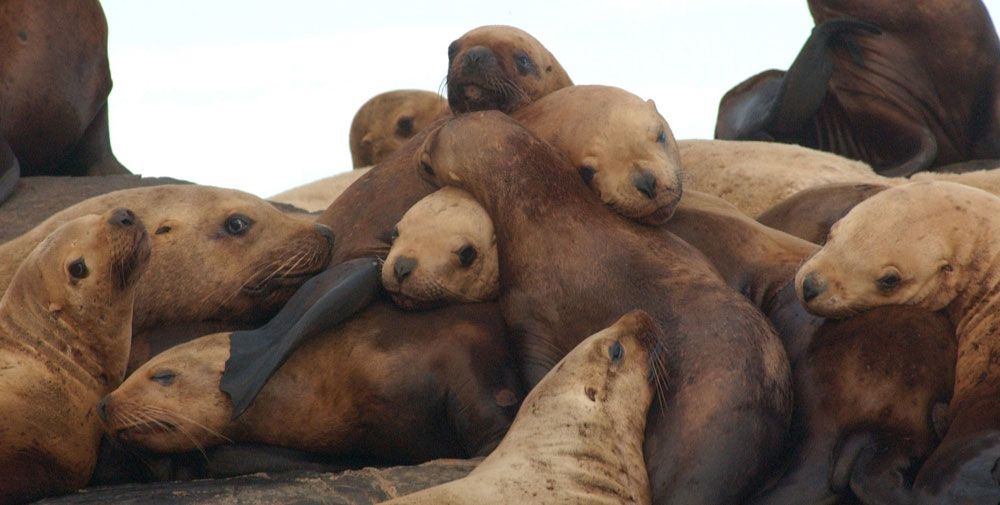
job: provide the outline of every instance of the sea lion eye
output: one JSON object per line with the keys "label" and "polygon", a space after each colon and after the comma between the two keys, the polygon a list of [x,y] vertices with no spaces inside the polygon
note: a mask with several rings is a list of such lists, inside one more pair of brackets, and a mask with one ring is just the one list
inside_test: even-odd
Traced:
{"label": "sea lion eye", "polygon": [[89,270],[85,262],[84,258],[81,257],[70,264],[67,269],[69,274],[75,279],[82,279],[86,278],[89,274]]}
{"label": "sea lion eye", "polygon": [[398,226],[392,229],[389,236],[390,242],[393,242],[399,238],[399,233]]}
{"label": "sea lion eye", "polygon": [[402,117],[397,121],[396,135],[402,137],[410,137],[413,133],[413,117]]}
{"label": "sea lion eye", "polygon": [[435,174],[433,167],[428,163],[425,161],[421,161],[420,164],[422,169],[429,175],[434,176]]}
{"label": "sea lion eye", "polygon": [[876,282],[879,290],[885,293],[889,293],[899,287],[901,279],[897,273],[891,273],[879,278]]}
{"label": "sea lion eye", "polygon": [[474,246],[468,245],[464,245],[456,254],[458,255],[461,265],[467,267],[471,265],[475,261],[477,257],[477,251]]}
{"label": "sea lion eye", "polygon": [[236,236],[241,236],[248,232],[254,222],[248,217],[241,214],[234,214],[228,217],[224,225],[225,231],[231,235]]}
{"label": "sea lion eye", "polygon": [[587,184],[591,184],[596,172],[592,167],[588,166],[582,166],[577,169],[583,181]]}
{"label": "sea lion eye", "polygon": [[661,144],[665,144],[666,140],[666,136],[664,131],[660,131],[656,141]]}
{"label": "sea lion eye", "polygon": [[168,386],[173,383],[176,377],[175,373],[171,371],[164,371],[153,375],[151,379],[156,382],[163,386]]}
{"label": "sea lion eye", "polygon": [[459,49],[459,44],[458,40],[451,42],[448,48],[448,56],[450,62],[457,53]]}
{"label": "sea lion eye", "polygon": [[522,53],[515,56],[514,60],[519,72],[523,75],[525,75],[534,71],[534,68],[531,59],[525,54]]}
{"label": "sea lion eye", "polygon": [[624,349],[619,341],[615,341],[614,343],[609,346],[609,356],[613,362],[619,362],[624,356]]}

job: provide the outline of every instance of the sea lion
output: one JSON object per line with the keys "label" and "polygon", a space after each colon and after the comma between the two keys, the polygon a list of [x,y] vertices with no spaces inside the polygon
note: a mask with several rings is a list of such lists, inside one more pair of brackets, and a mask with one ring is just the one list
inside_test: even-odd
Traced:
{"label": "sea lion", "polygon": [[[888,189],[859,204],[832,228],[829,240],[817,254],[803,264],[796,277],[797,293],[810,312],[836,317],[887,304],[908,304],[945,312],[956,327],[958,350],[953,396],[949,407],[947,432],[940,448],[933,453],[921,472],[913,485],[923,503],[943,503],[961,496],[965,503],[996,503],[1000,498],[1000,482],[996,477],[997,458],[982,460],[981,445],[969,444],[969,439],[992,436],[1000,427],[1000,402],[996,400],[1000,385],[1000,375],[994,369],[995,356],[1000,353],[996,337],[998,329],[996,287],[999,280],[995,258],[1000,254],[1000,226],[995,218],[1000,209],[1000,198],[980,190],[949,182],[921,182]],[[995,448],[985,454],[1000,456]]]}
{"label": "sea lion", "polygon": [[449,68],[447,78],[448,101],[452,112],[456,114],[480,110],[499,110],[509,113],[556,90],[573,84],[567,73],[551,53],[537,40],[529,34],[515,27],[494,25],[475,28],[451,43],[448,48]]}
{"label": "sea lion", "polygon": [[[663,399],[663,408],[651,408],[645,448],[654,501],[721,504],[741,502],[767,470],[786,434],[791,407],[787,359],[770,323],[747,300],[724,285],[716,272],[695,249],[662,229],[635,224],[614,214],[582,181],[562,154],[498,111],[482,111],[455,117],[429,135],[415,158],[421,175],[436,184],[462,187],[478,200],[494,221],[500,264],[500,299],[527,386],[535,384],[586,335],[610,324],[619,314],[637,308],[647,311],[666,332],[667,366],[671,387]],[[571,243],[574,253],[552,262],[550,252]]]}
{"label": "sea lion", "polygon": [[[747,139],[766,137],[828,151],[871,163],[881,174],[903,176],[942,165],[978,158],[996,158],[1000,150],[1000,109],[998,105],[1000,43],[986,7],[980,0],[958,0],[947,2],[924,2],[919,9],[896,9],[896,4],[888,1],[809,0],[809,8],[817,26],[787,75],[776,71],[750,79],[725,95],[720,106],[716,138]],[[951,50],[947,58],[939,57],[942,46]],[[831,39],[846,43],[830,48]]]}
{"label": "sea lion", "polygon": [[[547,141],[568,156],[582,179],[596,191],[603,201],[627,217],[649,224],[659,224],[669,219],[682,194],[681,161],[671,129],[657,110],[652,100],[644,100],[622,89],[608,86],[570,86],[550,93],[515,112],[512,116],[537,136]],[[626,173],[627,177],[610,177],[610,173]]]}
{"label": "sea lion", "polygon": [[757,217],[757,221],[764,225],[782,231],[821,246],[826,242],[831,227],[859,203],[882,191],[889,189],[890,185],[859,183],[837,183],[817,186],[799,192],[771,207]]}
{"label": "sea lion", "polygon": [[[162,327],[207,321],[261,324],[292,296],[296,288],[328,264],[332,237],[328,229],[287,216],[259,198],[241,191],[192,185],[170,185],[117,191],[87,200],[57,213],[27,233],[0,246],[0,257],[11,259],[0,263],[0,290],[6,289],[18,261],[56,227],[80,215],[103,212],[118,205],[130,208],[150,227],[154,246],[149,268],[137,290],[133,327],[137,338],[144,338],[142,334]],[[200,335],[188,333],[187,340]],[[152,348],[153,354],[163,347]]]}
{"label": "sea lion", "polygon": [[122,381],[128,356],[132,309],[138,280],[150,256],[150,240],[144,226],[130,210],[119,208],[97,215],[79,217],[60,226],[28,254],[0,302],[0,434],[0,466],[6,474],[0,482],[0,503],[20,503],[84,487],[94,469],[101,432],[94,405]]}
{"label": "sea lion", "polygon": [[148,361],[102,401],[99,410],[108,435],[126,443],[161,452],[185,451],[231,442],[257,442],[345,457],[362,457],[383,464],[411,464],[436,458],[484,455],[494,448],[511,422],[521,394],[512,358],[507,348],[504,323],[495,304],[463,304],[422,312],[403,312],[388,302],[375,303],[353,318],[310,339],[282,365],[243,416],[231,421],[231,402],[218,386],[230,348],[230,333],[205,336],[170,349]]}
{"label": "sea lion", "polygon": [[398,306],[409,309],[429,307],[443,303],[496,300],[499,279],[496,241],[491,220],[479,203],[466,192],[456,188],[445,187],[424,198],[407,211],[392,232],[392,245],[382,270],[382,283]]}
{"label": "sea lion", "polygon": [[420,90],[395,90],[376,95],[363,104],[353,118],[350,131],[350,147],[354,169],[373,166],[379,163],[413,136],[431,124],[437,119],[451,114],[447,100],[436,93]]}
{"label": "sea lion", "polygon": [[292,188],[267,198],[269,201],[289,204],[309,212],[322,212],[352,184],[366,174],[372,167],[361,167],[348,172],[335,175]]}
{"label": "sea lion", "polygon": [[529,393],[502,443],[465,478],[385,502],[389,504],[456,504],[479,503],[512,504],[545,503],[594,503],[651,504],[650,487],[643,458],[643,441],[647,415],[654,394],[652,382],[662,374],[658,348],[664,337],[654,321],[643,311],[633,311],[621,317],[611,326],[587,338],[563,358]]}

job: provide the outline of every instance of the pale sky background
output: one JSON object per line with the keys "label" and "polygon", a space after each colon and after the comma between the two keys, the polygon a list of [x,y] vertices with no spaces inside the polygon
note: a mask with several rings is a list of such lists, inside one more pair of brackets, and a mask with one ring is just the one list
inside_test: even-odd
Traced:
{"label": "pale sky background", "polygon": [[[148,176],[170,176],[199,183],[242,189],[265,197],[304,183],[351,169],[348,134],[353,114],[369,98],[385,90],[408,88],[442,91],[447,68],[447,45],[467,31],[485,24],[510,24],[531,33],[556,56],[575,83],[616,85],[645,98],[653,98],[678,138],[711,138],[719,99],[728,89],[753,74],[769,68],[788,68],[813,26],[805,0],[621,0],[452,2],[369,0],[340,1],[306,0],[103,0],[109,26],[109,50],[114,87],[110,99],[111,140],[116,155],[131,171]],[[984,1],[991,12],[1000,12],[1000,0]]]}

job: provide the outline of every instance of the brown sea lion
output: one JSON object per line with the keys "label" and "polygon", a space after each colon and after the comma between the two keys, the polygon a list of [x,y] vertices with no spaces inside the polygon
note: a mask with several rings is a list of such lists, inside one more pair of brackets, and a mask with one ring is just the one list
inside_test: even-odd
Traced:
{"label": "brown sea lion", "polygon": [[424,312],[406,312],[380,301],[351,319],[310,339],[277,372],[243,416],[231,421],[231,402],[218,386],[230,348],[229,332],[206,336],[170,349],[147,362],[101,402],[100,412],[108,435],[134,445],[161,452],[185,451],[231,442],[257,442],[345,457],[362,457],[382,463],[415,463],[443,457],[468,457],[487,454],[499,442],[510,423],[521,394],[506,340],[504,323],[495,304],[462,304]]}
{"label": "brown sea lion", "polygon": [[[90,199],[57,213],[29,232],[0,246],[0,266],[0,290],[5,289],[21,259],[58,226],[78,216],[103,212],[116,206],[125,206],[131,209],[149,226],[154,246],[149,268],[138,288],[133,323],[136,338],[143,339],[146,332],[169,326],[205,322],[260,324],[265,321],[312,275],[326,267],[332,239],[329,230],[285,215],[260,198],[235,190],[189,185],[171,185],[118,191]],[[149,352],[156,353],[164,347],[155,345]],[[189,339],[199,335],[187,333],[182,339]]]}
{"label": "brown sea lion", "polygon": [[[807,146],[866,161],[886,175],[906,175],[933,167],[978,158],[996,158],[1000,152],[1000,109],[998,105],[1000,41],[986,8],[981,0],[922,1],[920,8],[899,9],[896,3],[884,0],[809,0],[809,7],[817,28],[787,73],[773,71],[750,79],[725,95],[720,106],[716,137],[730,139],[770,139]],[[949,48],[948,57],[941,57],[941,47]]]}
{"label": "brown sea lion", "polygon": [[921,503],[996,503],[1000,498],[1000,480],[997,472],[1000,449],[994,438],[1000,427],[1000,374],[995,369],[996,356],[1000,355],[997,287],[1000,280],[996,258],[1000,252],[999,198],[984,191],[949,182],[914,183],[884,191],[859,204],[832,228],[828,243],[799,269],[796,280],[798,294],[810,312],[836,317],[888,304],[911,304],[931,310],[943,310],[955,326],[958,340],[958,358],[945,438],[917,476],[914,486]]}
{"label": "brown sea lion", "polygon": [[413,136],[431,124],[437,119],[451,114],[447,100],[436,93],[419,90],[395,90],[376,95],[363,104],[353,118],[350,131],[350,147],[354,169],[372,166],[379,163]]}
{"label": "brown sea lion", "polygon": [[382,269],[382,283],[398,306],[405,308],[424,308],[444,303],[489,301],[496,299],[499,280],[496,240],[491,220],[484,209],[466,192],[457,188],[445,187],[424,198],[407,211],[392,232],[392,245]]}
{"label": "brown sea lion", "polygon": [[499,110],[509,113],[556,90],[573,84],[567,73],[551,53],[537,40],[529,34],[513,26],[481,26],[468,32],[450,44],[448,49],[449,67],[447,78],[448,101],[452,111],[456,114],[480,110]]}
{"label": "brown sea lion", "polygon": [[[639,225],[618,217],[585,186],[564,156],[500,112],[487,111],[462,115],[431,133],[416,157],[421,175],[438,184],[461,187],[474,196],[492,217],[496,231],[501,274],[500,302],[512,335],[527,387],[535,384],[585,336],[609,325],[618,315],[636,307],[646,311],[665,329],[669,391],[663,398],[664,406],[651,408],[645,448],[654,502],[734,504],[744,499],[774,459],[786,433],[791,409],[787,360],[776,334],[761,313],[724,284],[702,255],[665,230]],[[552,262],[551,251],[570,246],[575,253]]]}
{"label": "brown sea lion", "polygon": [[642,311],[634,311],[622,317],[611,326],[585,339],[561,360],[530,392],[502,443],[465,478],[385,502],[391,504],[452,504],[485,503],[503,504],[570,503],[651,504],[650,487],[643,458],[643,441],[647,415],[654,395],[652,382],[661,374],[658,348],[664,337],[654,321]]}
{"label": "brown sea lion", "polygon": [[150,239],[143,225],[130,210],[118,208],[99,215],[86,215],[61,225],[27,255],[0,303],[0,440],[0,465],[5,475],[0,481],[0,503],[20,503],[80,488],[86,484],[95,466],[101,429],[94,408],[101,397],[122,382],[128,357],[135,286],[150,256]]}
{"label": "brown sea lion", "polygon": [[269,201],[289,204],[309,212],[322,212],[352,184],[367,173],[370,167],[361,167],[348,172],[335,175],[292,188],[267,198]]}

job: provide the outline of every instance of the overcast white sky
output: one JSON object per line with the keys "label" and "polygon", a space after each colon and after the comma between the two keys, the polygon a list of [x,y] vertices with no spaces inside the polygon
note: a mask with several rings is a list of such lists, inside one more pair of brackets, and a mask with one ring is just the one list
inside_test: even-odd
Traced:
{"label": "overcast white sky", "polygon": [[[718,102],[726,90],[753,74],[769,68],[787,68],[813,27],[805,0],[619,0],[454,2],[287,0],[280,2],[257,0],[102,0],[110,31],[109,49],[114,86],[110,100],[112,146],[119,159],[134,172],[150,176],[169,176],[205,184],[239,188],[263,196],[352,168],[348,144],[349,124],[358,107],[375,94],[393,89],[412,88],[443,91],[448,43],[472,28],[486,24],[509,24],[528,31],[550,49],[577,84],[604,84],[618,86],[655,101],[678,138],[712,138]],[[985,0],[991,12],[1000,12],[1000,0]]]}

